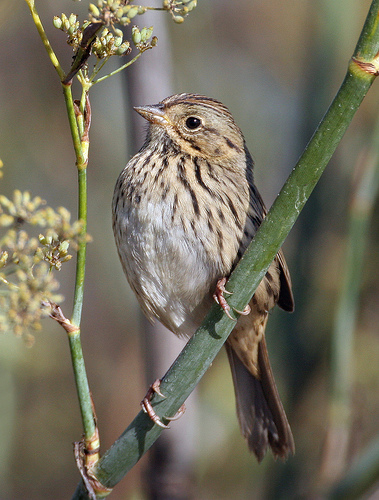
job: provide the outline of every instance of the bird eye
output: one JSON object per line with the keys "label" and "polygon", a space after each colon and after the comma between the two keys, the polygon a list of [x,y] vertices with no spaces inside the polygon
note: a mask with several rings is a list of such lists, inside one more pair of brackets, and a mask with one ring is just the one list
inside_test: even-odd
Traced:
{"label": "bird eye", "polygon": [[191,117],[188,117],[185,123],[188,129],[193,130],[201,126],[201,120],[197,117],[193,116],[189,116]]}

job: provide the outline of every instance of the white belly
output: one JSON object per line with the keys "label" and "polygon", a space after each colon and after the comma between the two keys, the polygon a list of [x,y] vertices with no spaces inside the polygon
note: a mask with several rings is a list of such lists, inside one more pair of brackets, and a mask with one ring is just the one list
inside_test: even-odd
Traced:
{"label": "white belly", "polygon": [[142,307],[151,320],[155,316],[167,327],[176,333],[188,335],[192,334],[200,324],[212,301],[211,296],[220,272],[210,261],[201,234],[206,238],[207,227],[197,231],[197,237],[189,227],[184,230],[182,224],[171,224],[171,214],[166,205],[150,207],[146,204],[145,209],[129,210],[125,217],[120,218],[122,227],[117,232],[124,235],[118,241],[118,248],[129,283],[134,290]]}

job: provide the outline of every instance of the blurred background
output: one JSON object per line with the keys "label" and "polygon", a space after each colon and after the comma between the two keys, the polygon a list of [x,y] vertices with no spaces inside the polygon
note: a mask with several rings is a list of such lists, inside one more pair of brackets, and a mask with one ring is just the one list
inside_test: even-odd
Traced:
{"label": "blurred background", "polygon": [[[143,142],[142,120],[131,106],[155,103],[171,93],[196,92],[215,97],[228,106],[242,130],[255,162],[255,179],[267,206],[271,205],[343,79],[370,4],[370,0],[295,0],[291,2],[254,0],[201,0],[182,25],[175,25],[168,14],[156,12],[134,19],[140,27],[153,25],[159,46],[143,55],[133,67],[91,89],[92,120],[89,168],[89,232],[94,240],[89,246],[82,333],[82,340],[90,384],[96,406],[103,452],[109,447],[139,411],[139,403],[151,382],[164,373],[184,345],[167,332],[155,333],[151,342],[139,333],[145,327],[135,299],[123,275],[114,244],[111,223],[111,201],[116,177]],[[293,279],[296,310],[291,316],[279,310],[272,312],[267,331],[270,358],[296,442],[296,455],[285,464],[273,460],[270,452],[259,466],[249,452],[238,430],[232,384],[225,352],[221,352],[201,382],[184,415],[167,433],[179,434],[178,456],[184,459],[182,497],[149,493],[148,461],[154,458],[154,447],[116,487],[111,497],[117,500],[145,500],[149,498],[228,499],[323,499],[324,492],[377,437],[379,414],[379,236],[378,206],[374,207],[364,254],[362,277],[353,342],[353,356],[344,366],[349,381],[347,409],[333,403],[331,396],[334,372],[332,341],[345,265],[351,194],[364,151],[369,147],[378,113],[377,83],[370,91],[323,176],[283,246]],[[8,335],[0,336],[0,500],[70,499],[79,479],[72,454],[72,442],[80,439],[82,431],[65,332],[51,320],[46,320],[31,349],[22,340]],[[0,0],[0,155],[5,167],[0,192],[10,198],[15,188],[43,197],[52,207],[66,206],[75,218],[77,207],[77,177],[61,87],[32,22],[27,5],[24,1]],[[39,0],[35,1],[48,35],[64,69],[69,70],[72,54],[63,34],[52,26],[53,15],[76,13],[83,19],[87,16],[87,1]],[[74,258],[58,276],[66,299],[61,307],[70,317],[75,266]],[[160,356],[144,349],[154,343],[169,347],[157,369],[152,360]],[[379,498],[374,488],[366,495]],[[146,376],[146,359],[150,370]]]}

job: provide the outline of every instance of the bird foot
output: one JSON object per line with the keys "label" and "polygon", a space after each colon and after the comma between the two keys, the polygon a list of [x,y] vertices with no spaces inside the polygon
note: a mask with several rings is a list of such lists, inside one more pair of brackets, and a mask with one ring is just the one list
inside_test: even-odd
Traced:
{"label": "bird foot", "polygon": [[[165,397],[160,390],[160,386],[161,380],[157,379],[149,388],[144,398],[141,402],[141,406],[143,411],[147,414],[154,423],[162,428],[167,429],[170,427],[163,423],[160,418],[156,413],[153,408],[151,404],[151,398],[154,393],[158,393],[161,397],[165,398]],[[184,403],[179,409],[177,413],[172,417],[165,417],[165,419],[171,421],[176,420],[182,416],[186,409]]]}
{"label": "bird foot", "polygon": [[[236,321],[236,319],[231,316],[230,312],[231,308],[225,299],[224,294],[232,295],[232,292],[226,291],[225,285],[228,279],[224,278],[218,280],[215,293],[213,295],[214,300],[218,303],[225,313],[231,320]],[[247,304],[243,311],[238,310],[233,307],[232,310],[241,315],[248,315],[251,310],[250,306]]]}

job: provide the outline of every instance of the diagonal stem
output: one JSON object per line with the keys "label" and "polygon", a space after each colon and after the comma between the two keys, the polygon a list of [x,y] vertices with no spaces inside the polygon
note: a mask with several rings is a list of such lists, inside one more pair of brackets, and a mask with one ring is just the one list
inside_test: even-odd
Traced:
{"label": "diagonal stem", "polygon": [[[345,132],[354,115],[378,73],[379,30],[378,26],[379,12],[379,0],[373,0],[353,57],[350,62],[346,76],[335,98],[270,210],[246,252],[228,281],[228,290],[234,292],[229,301],[231,307],[242,310],[249,301],[296,220]],[[201,378],[221,348],[235,324],[227,316],[222,314],[219,307],[215,303],[201,326],[190,340],[162,380],[161,389],[167,398],[163,399],[158,395],[154,396],[152,402],[155,411],[160,418],[174,415]],[[141,411],[129,426],[102,458],[93,471],[100,482],[108,487],[114,487],[149,448],[163,431]],[[80,485],[74,495],[73,499],[88,498]]]}

